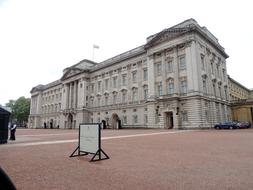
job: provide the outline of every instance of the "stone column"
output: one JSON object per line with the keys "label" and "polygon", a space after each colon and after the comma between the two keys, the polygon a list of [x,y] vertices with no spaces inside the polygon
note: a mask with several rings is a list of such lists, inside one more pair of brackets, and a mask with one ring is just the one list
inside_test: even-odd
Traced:
{"label": "stone column", "polygon": [[199,74],[200,72],[197,61],[196,48],[196,43],[197,42],[193,41],[188,44],[186,44],[186,51],[185,49],[186,55],[186,61],[187,79],[187,84],[188,92],[191,91],[199,91],[199,81],[203,82],[202,81],[199,77],[201,76]]}
{"label": "stone column", "polygon": [[70,88],[70,84],[68,84],[70,83],[66,84],[66,90],[65,88],[66,92],[66,96],[65,94],[66,98],[65,100],[66,102],[66,109],[69,109],[69,94]]}
{"label": "stone column", "polygon": [[166,77],[167,76],[166,69],[165,53],[165,52],[164,50],[162,53],[162,60],[161,64],[162,70],[162,95],[164,95],[168,94],[167,88],[167,84]]}
{"label": "stone column", "polygon": [[73,84],[73,103],[72,107],[75,108],[76,106],[76,81],[74,81]]}
{"label": "stone column", "polygon": [[73,99],[72,92],[73,94],[72,86],[72,82],[70,82],[69,85],[69,107],[67,108],[71,109],[72,107],[72,97]]}
{"label": "stone column", "polygon": [[78,105],[78,94],[79,90],[78,92],[79,86],[79,80],[77,80],[76,83],[76,90],[75,92],[76,94],[75,98],[76,100],[75,106],[77,109]]}
{"label": "stone column", "polygon": [[154,68],[155,70],[154,65],[154,60],[153,53],[152,55],[148,55],[147,59],[148,77],[148,87],[149,99],[151,99],[151,100],[155,98],[155,81]]}
{"label": "stone column", "polygon": [[34,105],[33,100],[33,96],[31,97],[30,110],[30,115],[33,114],[33,105],[34,107],[33,103]]}
{"label": "stone column", "polygon": [[179,94],[180,92],[180,88],[179,90],[180,84],[179,75],[178,60],[178,51],[176,47],[175,47],[173,51],[173,64],[174,80],[174,93]]}

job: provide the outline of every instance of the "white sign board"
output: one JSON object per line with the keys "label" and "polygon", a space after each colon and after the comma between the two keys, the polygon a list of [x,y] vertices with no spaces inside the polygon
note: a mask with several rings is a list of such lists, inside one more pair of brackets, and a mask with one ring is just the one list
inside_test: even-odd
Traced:
{"label": "white sign board", "polygon": [[80,134],[79,145],[80,151],[88,152],[89,153],[93,153],[95,154],[99,149],[99,143],[100,141],[99,136],[100,132],[100,128],[99,124],[80,124],[80,129],[79,136]]}

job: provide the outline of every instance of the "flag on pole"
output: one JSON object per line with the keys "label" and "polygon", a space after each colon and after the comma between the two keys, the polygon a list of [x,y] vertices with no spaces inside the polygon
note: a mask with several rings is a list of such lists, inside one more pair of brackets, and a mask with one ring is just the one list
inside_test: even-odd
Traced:
{"label": "flag on pole", "polygon": [[93,48],[99,49],[99,46],[94,44],[93,43]]}

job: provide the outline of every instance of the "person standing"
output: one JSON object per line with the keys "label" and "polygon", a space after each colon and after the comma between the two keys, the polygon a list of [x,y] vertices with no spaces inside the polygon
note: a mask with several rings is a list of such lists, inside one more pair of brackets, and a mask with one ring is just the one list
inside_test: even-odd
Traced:
{"label": "person standing", "polygon": [[10,131],[10,140],[15,140],[16,124],[15,123],[13,124],[11,124]]}

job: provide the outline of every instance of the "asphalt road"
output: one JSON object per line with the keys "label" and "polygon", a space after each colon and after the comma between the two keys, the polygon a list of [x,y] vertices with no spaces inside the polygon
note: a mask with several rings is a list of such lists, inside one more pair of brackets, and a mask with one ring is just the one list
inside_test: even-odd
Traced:
{"label": "asphalt road", "polygon": [[253,129],[231,130],[197,130],[193,131],[159,130],[106,130],[102,131],[102,149],[109,155],[110,159],[96,162],[89,162],[91,155],[79,157],[69,158],[69,156],[77,146],[78,130],[34,129],[18,129],[16,137],[17,140],[4,145],[0,145],[0,165],[10,177],[18,189],[24,190],[31,189],[35,190],[46,189],[57,189],[62,190],[69,189],[116,190],[124,189],[143,190],[157,190],[182,190],[217,190],[221,189],[230,190],[253,190]]}

